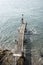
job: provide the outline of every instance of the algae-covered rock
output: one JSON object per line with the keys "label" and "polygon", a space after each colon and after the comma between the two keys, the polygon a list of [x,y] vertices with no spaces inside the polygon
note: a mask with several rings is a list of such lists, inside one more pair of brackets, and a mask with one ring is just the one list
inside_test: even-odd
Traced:
{"label": "algae-covered rock", "polygon": [[14,65],[14,60],[13,53],[9,50],[2,50],[4,51],[0,51],[0,65]]}

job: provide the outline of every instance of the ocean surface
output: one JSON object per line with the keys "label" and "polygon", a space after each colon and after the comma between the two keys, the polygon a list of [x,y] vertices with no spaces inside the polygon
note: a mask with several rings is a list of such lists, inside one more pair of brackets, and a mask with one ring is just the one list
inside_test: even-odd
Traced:
{"label": "ocean surface", "polygon": [[18,39],[19,33],[18,32],[19,26],[20,28],[21,22],[22,14],[24,14],[24,19],[27,23],[27,30],[32,32],[33,33],[29,36],[31,44],[32,44],[32,47],[33,49],[36,48],[38,49],[43,48],[43,0],[0,0],[0,48],[3,48],[8,49],[6,48],[10,49],[14,49],[15,45],[15,39]]}

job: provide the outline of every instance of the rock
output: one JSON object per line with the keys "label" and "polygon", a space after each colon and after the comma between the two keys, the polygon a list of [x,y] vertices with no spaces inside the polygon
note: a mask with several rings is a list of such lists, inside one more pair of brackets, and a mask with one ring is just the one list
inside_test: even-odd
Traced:
{"label": "rock", "polygon": [[15,60],[13,56],[13,53],[9,50],[5,49],[7,50],[2,50],[4,51],[0,50],[0,65],[14,65],[14,60]]}

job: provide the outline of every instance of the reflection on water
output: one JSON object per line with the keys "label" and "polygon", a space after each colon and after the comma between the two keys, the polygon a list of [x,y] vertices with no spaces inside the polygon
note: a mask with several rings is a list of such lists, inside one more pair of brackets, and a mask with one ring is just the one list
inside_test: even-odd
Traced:
{"label": "reflection on water", "polygon": [[31,52],[32,44],[30,40],[30,36],[33,35],[31,33],[33,32],[29,31],[25,33],[25,38],[24,43],[24,47],[26,50],[25,49],[26,58],[28,59],[29,65],[31,65]]}

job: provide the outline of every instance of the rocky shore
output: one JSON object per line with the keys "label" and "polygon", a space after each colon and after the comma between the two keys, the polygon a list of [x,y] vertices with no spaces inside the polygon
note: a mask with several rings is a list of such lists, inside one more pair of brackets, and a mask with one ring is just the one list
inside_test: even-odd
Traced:
{"label": "rocky shore", "polygon": [[11,51],[6,49],[7,50],[0,50],[0,65],[14,65],[14,64],[15,58],[14,60],[13,53]]}

